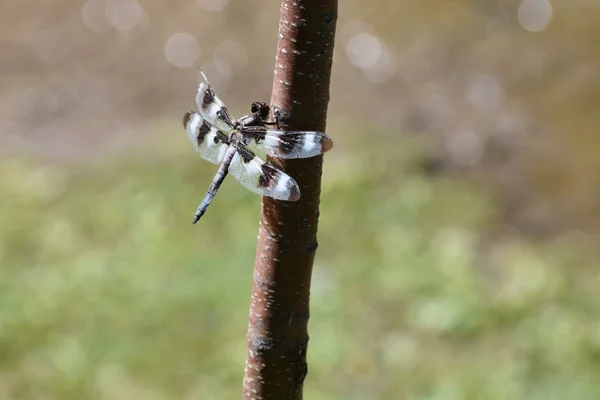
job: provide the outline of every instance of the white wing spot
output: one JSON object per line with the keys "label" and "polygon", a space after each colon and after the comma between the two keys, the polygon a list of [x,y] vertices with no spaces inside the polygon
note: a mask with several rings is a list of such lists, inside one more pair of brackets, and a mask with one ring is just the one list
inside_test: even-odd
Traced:
{"label": "white wing spot", "polygon": [[[320,144],[319,144],[317,135],[313,134],[307,134],[304,136],[305,140],[303,144],[303,152],[306,154],[313,154],[318,147],[320,147]],[[320,150],[316,153],[319,153],[321,149],[317,149]]]}
{"label": "white wing spot", "polygon": [[277,184],[274,190],[275,194],[289,194],[291,190],[289,189],[293,187],[292,178],[287,175],[281,175],[278,180]]}
{"label": "white wing spot", "polygon": [[265,146],[274,148],[278,146],[279,145],[279,141],[278,141],[276,136],[272,135],[266,135],[265,138],[264,142],[263,142]]}
{"label": "white wing spot", "polygon": [[199,115],[194,113],[191,118],[186,128],[186,131],[191,142],[195,150],[198,151],[197,134],[199,127],[201,123],[201,119]]}

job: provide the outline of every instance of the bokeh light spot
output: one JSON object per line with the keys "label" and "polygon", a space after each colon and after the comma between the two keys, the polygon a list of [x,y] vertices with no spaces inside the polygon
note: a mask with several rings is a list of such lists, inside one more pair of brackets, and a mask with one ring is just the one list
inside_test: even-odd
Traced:
{"label": "bokeh light spot", "polygon": [[97,33],[103,33],[109,31],[111,27],[108,22],[105,15],[106,11],[106,4],[104,0],[88,0],[84,5],[81,12],[84,25],[89,29]]}
{"label": "bokeh light spot", "polygon": [[446,139],[446,146],[453,161],[460,166],[470,167],[477,165],[483,157],[484,153],[483,144],[480,138],[470,129],[462,129]]}
{"label": "bokeh light spot", "polygon": [[498,80],[495,76],[488,74],[477,74],[472,79],[469,86],[468,85],[466,95],[467,99],[472,106],[481,109],[492,109],[500,106],[504,98],[504,92]]}
{"label": "bokeh light spot", "polygon": [[519,22],[523,27],[525,29],[532,32],[539,32],[544,30],[548,26],[552,19],[553,13],[552,5],[550,4],[548,0],[523,0],[518,9],[518,18]]}
{"label": "bokeh light spot", "polygon": [[132,1],[118,2],[111,2],[107,3],[105,12],[106,18],[109,24],[119,31],[127,32],[135,28],[137,24],[141,21],[143,13],[143,8],[136,0],[130,0]]}
{"label": "bokeh light spot", "polygon": [[234,76],[243,70],[247,64],[248,59],[246,49],[240,44],[234,41],[228,40],[221,42],[215,51],[213,61],[214,65],[218,71],[227,76]]}
{"label": "bokeh light spot", "polygon": [[167,41],[165,45],[165,58],[173,65],[180,68],[188,68],[195,64],[200,55],[200,47],[195,37],[188,33],[178,32],[180,33],[174,33]]}
{"label": "bokeh light spot", "polygon": [[365,69],[373,67],[382,56],[383,52],[381,44],[379,39],[373,35],[368,33],[358,33],[349,40],[346,47],[347,54],[349,59],[352,64],[360,68]]}
{"label": "bokeh light spot", "polygon": [[373,83],[380,84],[385,82],[389,80],[394,74],[396,70],[395,64],[390,53],[385,45],[381,44],[381,55],[375,63],[369,68],[363,69],[363,74],[366,78],[368,80]]}

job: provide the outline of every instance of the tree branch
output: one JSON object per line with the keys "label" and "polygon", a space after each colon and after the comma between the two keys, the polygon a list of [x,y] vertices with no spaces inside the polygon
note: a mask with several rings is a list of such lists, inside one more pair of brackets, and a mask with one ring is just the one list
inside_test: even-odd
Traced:
{"label": "tree branch", "polygon": [[[309,159],[284,161],[270,158],[269,161],[282,168],[296,180],[301,190],[301,199],[296,202],[282,202],[267,197],[263,198],[248,330],[248,349],[243,387],[245,399],[301,399],[304,379],[307,373],[306,354],[308,342],[307,324],[309,317],[309,301],[312,267],[317,246],[317,232],[323,155]],[[274,115],[282,129],[325,131],[337,12],[337,0],[282,0],[278,46],[271,104]]]}

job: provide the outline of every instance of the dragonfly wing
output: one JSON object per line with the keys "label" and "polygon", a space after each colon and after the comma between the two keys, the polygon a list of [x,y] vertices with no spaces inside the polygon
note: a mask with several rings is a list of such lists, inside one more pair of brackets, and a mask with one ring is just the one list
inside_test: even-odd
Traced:
{"label": "dragonfly wing", "polygon": [[245,127],[242,133],[248,137],[247,143],[261,150],[274,155],[280,158],[287,159],[309,158],[329,151],[333,146],[333,142],[329,136],[322,132],[312,131],[289,131],[273,130],[260,126]]}
{"label": "dragonfly wing", "polygon": [[208,123],[224,131],[232,128],[235,122],[222,101],[215,93],[207,80],[199,85],[196,101],[200,114]]}
{"label": "dragonfly wing", "polygon": [[204,159],[214,164],[219,164],[222,162],[229,145],[227,135],[216,127],[211,125],[200,115],[190,110],[184,117],[184,124],[188,136],[194,148],[200,155]]}
{"label": "dragonfly wing", "polygon": [[282,171],[269,164],[256,155],[242,144],[238,144],[236,152],[229,168],[229,173],[235,177],[243,186],[253,192],[279,200],[296,201],[300,198],[300,191],[298,186],[294,179]]}

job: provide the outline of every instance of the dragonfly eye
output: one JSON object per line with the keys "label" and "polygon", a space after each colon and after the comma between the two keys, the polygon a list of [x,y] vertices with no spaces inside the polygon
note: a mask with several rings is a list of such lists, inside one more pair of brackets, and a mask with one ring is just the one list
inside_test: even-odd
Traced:
{"label": "dragonfly eye", "polygon": [[262,102],[254,102],[251,107],[251,110],[252,114],[259,118],[261,121],[265,121],[268,119],[269,111],[269,107],[266,103]]}

